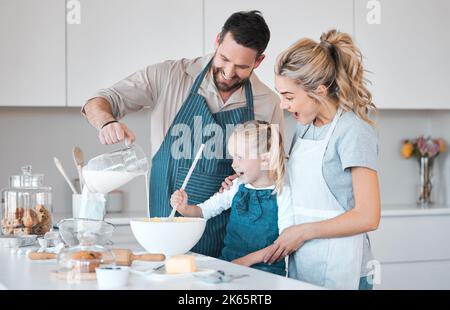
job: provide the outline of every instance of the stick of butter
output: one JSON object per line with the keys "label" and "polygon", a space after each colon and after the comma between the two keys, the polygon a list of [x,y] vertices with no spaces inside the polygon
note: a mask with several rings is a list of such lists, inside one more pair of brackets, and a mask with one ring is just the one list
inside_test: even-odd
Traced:
{"label": "stick of butter", "polygon": [[165,265],[166,272],[169,274],[183,273],[194,272],[196,271],[195,257],[191,255],[177,255],[168,259]]}

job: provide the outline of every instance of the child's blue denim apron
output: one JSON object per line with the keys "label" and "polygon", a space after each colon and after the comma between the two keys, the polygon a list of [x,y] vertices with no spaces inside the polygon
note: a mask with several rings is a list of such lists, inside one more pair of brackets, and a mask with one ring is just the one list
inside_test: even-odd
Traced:
{"label": "child's blue denim apron", "polygon": [[[277,195],[273,194],[273,189],[265,189],[261,190],[246,188],[245,184],[241,184],[238,191],[234,197],[232,202],[231,213],[226,232],[224,243],[224,247],[220,258],[229,261],[242,257],[248,254],[264,248],[272,244],[279,237],[278,226],[278,216]],[[262,262],[251,267],[284,276],[286,274],[285,269],[285,260],[269,265]]]}

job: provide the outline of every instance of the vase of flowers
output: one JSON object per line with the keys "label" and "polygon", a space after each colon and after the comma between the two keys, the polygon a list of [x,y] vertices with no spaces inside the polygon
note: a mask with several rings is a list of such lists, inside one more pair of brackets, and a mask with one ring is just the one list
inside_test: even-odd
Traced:
{"label": "vase of flowers", "polygon": [[413,157],[417,159],[419,164],[419,170],[420,174],[419,181],[418,200],[417,202],[420,207],[429,207],[432,203],[431,194],[433,186],[432,185],[432,170],[435,159],[438,155],[446,151],[447,148],[446,143],[442,138],[434,139],[430,137],[425,138],[423,135],[413,140],[404,140],[402,147],[402,156],[407,159]]}

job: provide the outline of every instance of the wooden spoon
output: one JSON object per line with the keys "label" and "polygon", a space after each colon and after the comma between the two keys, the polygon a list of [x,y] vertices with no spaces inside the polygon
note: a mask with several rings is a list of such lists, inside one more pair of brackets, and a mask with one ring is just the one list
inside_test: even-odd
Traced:
{"label": "wooden spoon", "polygon": [[[117,265],[124,266],[130,266],[135,261],[165,261],[165,254],[152,254],[148,253],[135,255],[131,250],[127,249],[112,249],[112,251],[116,257],[116,261]],[[56,259],[58,255],[54,253],[36,252],[31,252],[28,256],[29,259],[34,260],[43,260]]]}
{"label": "wooden spoon", "polygon": [[148,253],[144,254],[134,254],[131,250],[127,249],[114,249],[112,250],[116,258],[116,260],[117,264],[125,266],[131,266],[132,262],[136,260],[137,261],[164,261],[165,259],[165,255],[163,254],[152,254]]}
{"label": "wooden spoon", "polygon": [[54,157],[54,161],[55,165],[56,166],[58,170],[64,178],[67,183],[70,187],[73,193],[76,194],[77,194],[77,192],[74,186],[70,180],[62,165],[62,164],[58,158]]}
{"label": "wooden spoon", "polygon": [[83,152],[80,147],[76,146],[75,146],[72,151],[73,157],[78,173],[80,185],[80,190],[82,194],[84,184],[84,180],[82,174],[82,169],[84,165],[84,156]]}

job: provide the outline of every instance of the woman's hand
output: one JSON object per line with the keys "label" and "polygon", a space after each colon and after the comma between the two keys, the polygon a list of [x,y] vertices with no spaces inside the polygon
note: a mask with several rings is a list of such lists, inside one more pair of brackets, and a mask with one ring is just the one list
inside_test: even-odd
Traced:
{"label": "woman's hand", "polygon": [[301,224],[286,228],[274,243],[272,248],[268,251],[264,257],[264,262],[270,264],[280,260],[296,251],[303,245],[305,241],[309,240],[311,238],[307,238],[307,233],[310,227],[308,224]]}
{"label": "woman's hand", "polygon": [[170,201],[171,206],[177,210],[181,214],[185,215],[188,205],[188,196],[186,192],[182,189],[175,191],[172,195]]}

